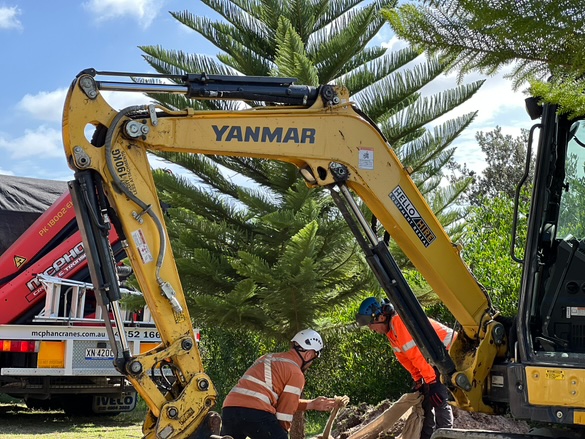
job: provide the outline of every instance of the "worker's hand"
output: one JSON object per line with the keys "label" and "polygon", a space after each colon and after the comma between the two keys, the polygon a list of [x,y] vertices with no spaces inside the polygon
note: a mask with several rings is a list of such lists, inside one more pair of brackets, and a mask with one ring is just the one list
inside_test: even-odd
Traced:
{"label": "worker's hand", "polygon": [[447,397],[445,393],[446,388],[438,381],[429,384],[427,396],[431,402],[433,407],[438,407],[442,405],[446,401]]}
{"label": "worker's hand", "polygon": [[421,377],[421,379],[414,381],[411,387],[411,390],[414,392],[423,392],[424,384],[425,384],[423,379]]}
{"label": "worker's hand", "polygon": [[320,396],[308,402],[307,407],[308,410],[323,411],[331,411],[335,406],[336,402],[335,398],[329,398]]}

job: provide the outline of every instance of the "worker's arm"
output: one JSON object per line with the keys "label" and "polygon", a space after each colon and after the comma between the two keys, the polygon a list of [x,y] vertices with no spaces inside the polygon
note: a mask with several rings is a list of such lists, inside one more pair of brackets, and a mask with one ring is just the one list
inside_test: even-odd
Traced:
{"label": "worker's arm", "polygon": [[410,372],[412,377],[415,382],[423,378],[426,383],[430,383],[436,381],[436,373],[434,369],[423,356],[419,348],[415,345],[409,332],[404,323],[400,317],[396,317],[392,319],[392,326],[398,340],[408,340],[400,346],[400,352],[396,352],[396,357],[406,369]]}
{"label": "worker's arm", "polygon": [[276,406],[276,417],[285,430],[289,431],[290,429],[294,413],[299,410],[300,396],[305,384],[305,379],[303,374],[299,369],[295,369],[289,375],[282,392],[279,396]]}
{"label": "worker's arm", "polygon": [[321,411],[331,411],[334,407],[336,403],[336,398],[329,398],[322,396],[309,400],[305,399],[301,399],[298,406],[297,411],[304,411],[308,410]]}
{"label": "worker's arm", "polygon": [[406,354],[395,352],[396,358],[399,362],[411,375],[412,379],[416,382],[424,378],[420,371],[413,363],[409,357]]}

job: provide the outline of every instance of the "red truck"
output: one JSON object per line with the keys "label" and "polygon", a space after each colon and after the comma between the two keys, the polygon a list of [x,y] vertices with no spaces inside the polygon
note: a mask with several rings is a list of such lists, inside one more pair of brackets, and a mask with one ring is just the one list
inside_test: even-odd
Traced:
{"label": "red truck", "polygon": [[[95,299],[90,281],[82,240],[77,225],[70,195],[65,182],[32,179],[0,175],[0,309],[0,393],[24,399],[30,408],[59,408],[72,415],[89,413],[112,414],[132,410],[136,404],[136,393],[132,387],[113,367],[113,354],[100,311]],[[160,338],[146,308],[135,312],[126,312],[124,330],[135,354],[143,352],[159,344]],[[110,239],[115,258],[120,262],[125,256],[116,233],[112,229]],[[139,294],[127,289],[123,290],[129,294]]]}

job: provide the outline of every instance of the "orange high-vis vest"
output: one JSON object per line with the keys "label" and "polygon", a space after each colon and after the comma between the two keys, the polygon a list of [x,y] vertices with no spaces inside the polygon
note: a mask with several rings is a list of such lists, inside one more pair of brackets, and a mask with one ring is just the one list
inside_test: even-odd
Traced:
{"label": "orange high-vis vest", "polygon": [[[415,382],[423,378],[427,384],[436,381],[436,374],[433,366],[429,364],[418,347],[416,345],[413,339],[400,316],[396,313],[391,317],[388,334],[386,334],[389,340],[397,359],[410,373]],[[456,337],[457,333],[450,328],[430,318],[429,320],[440,339],[448,351]]]}
{"label": "orange high-vis vest", "polygon": [[298,410],[306,410],[306,403],[299,404],[300,397],[305,384],[305,377],[301,370],[297,353],[293,351],[288,352],[267,354],[261,357],[248,369],[224,400],[223,407],[242,407],[265,411],[273,413],[285,430],[289,432],[294,413]]}

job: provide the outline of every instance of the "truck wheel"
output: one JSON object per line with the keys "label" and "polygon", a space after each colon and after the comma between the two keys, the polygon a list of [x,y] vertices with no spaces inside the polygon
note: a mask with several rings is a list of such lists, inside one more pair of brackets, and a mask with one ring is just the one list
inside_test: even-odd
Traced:
{"label": "truck wheel", "polygon": [[68,395],[61,398],[61,406],[65,413],[67,415],[71,417],[92,416],[93,414],[92,407],[93,397],[90,395]]}
{"label": "truck wheel", "polygon": [[119,414],[122,412],[99,412],[97,413],[93,411],[93,395],[69,395],[61,399],[61,406],[65,413],[67,415],[71,417],[89,417],[96,416],[111,417]]}
{"label": "truck wheel", "polygon": [[25,398],[25,402],[27,407],[34,410],[43,410],[41,411],[57,410],[61,408],[59,402],[52,399]]}

